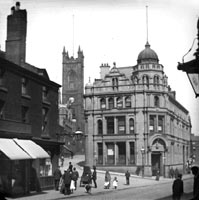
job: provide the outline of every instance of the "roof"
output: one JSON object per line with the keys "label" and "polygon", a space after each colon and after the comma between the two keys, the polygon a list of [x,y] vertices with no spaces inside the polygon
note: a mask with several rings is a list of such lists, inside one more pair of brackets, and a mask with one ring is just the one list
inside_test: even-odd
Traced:
{"label": "roof", "polygon": [[139,53],[137,61],[139,62],[137,63],[141,63],[143,61],[153,61],[158,62],[159,60],[157,55],[155,51],[151,49],[149,43],[147,42],[145,46],[145,49]]}

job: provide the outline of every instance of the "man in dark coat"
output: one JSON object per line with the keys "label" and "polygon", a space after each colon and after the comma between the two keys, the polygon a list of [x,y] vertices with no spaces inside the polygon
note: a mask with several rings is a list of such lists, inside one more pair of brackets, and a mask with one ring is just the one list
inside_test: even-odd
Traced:
{"label": "man in dark coat", "polygon": [[128,170],[127,170],[125,174],[126,180],[126,185],[129,185],[130,183],[130,174]]}
{"label": "man in dark coat", "polygon": [[180,200],[182,195],[184,191],[183,186],[182,175],[180,174],[179,173],[176,179],[175,179],[172,186],[173,196],[173,200]]}
{"label": "man in dark coat", "polygon": [[72,176],[72,180],[74,180],[75,190],[77,189],[77,181],[79,177],[79,174],[75,167],[73,169]]}
{"label": "man in dark coat", "polygon": [[97,176],[96,167],[94,165],[93,168],[92,179],[93,181],[95,189],[96,187],[97,189],[97,182],[96,184]]}
{"label": "man in dark coat", "polygon": [[72,171],[71,173],[70,169],[66,170],[65,171],[63,177],[63,179],[65,186],[64,194],[67,195],[65,194],[70,195],[71,194],[70,187],[72,176]]}
{"label": "man in dark coat", "polygon": [[54,178],[55,190],[58,190],[59,189],[59,185],[60,179],[62,175],[59,165],[58,168],[55,170],[53,176],[54,174]]}
{"label": "man in dark coat", "polygon": [[191,169],[192,173],[194,176],[193,192],[193,198],[190,200],[198,200],[199,198],[199,167],[197,166],[193,166]]}

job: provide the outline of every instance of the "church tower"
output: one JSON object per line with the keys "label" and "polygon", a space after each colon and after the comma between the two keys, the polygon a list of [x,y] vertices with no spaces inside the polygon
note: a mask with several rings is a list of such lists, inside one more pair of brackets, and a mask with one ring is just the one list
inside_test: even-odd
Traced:
{"label": "church tower", "polygon": [[[74,56],[69,57],[69,53],[65,51],[65,47],[64,47],[62,55],[63,55],[63,61],[62,82],[62,102],[63,104],[67,104],[68,100],[72,97],[74,98],[74,102],[71,106],[73,116],[72,116],[76,121],[76,126],[74,131],[79,130],[80,130],[84,133],[85,133],[84,128],[84,109],[83,105],[84,85],[84,58],[83,51],[79,48],[77,54],[78,54],[77,58],[72,57]],[[80,144],[79,149],[81,148]]]}

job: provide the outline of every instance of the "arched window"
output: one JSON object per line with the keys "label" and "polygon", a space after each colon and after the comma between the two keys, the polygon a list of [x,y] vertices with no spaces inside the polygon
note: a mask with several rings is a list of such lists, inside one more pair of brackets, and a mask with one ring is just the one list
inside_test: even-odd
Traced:
{"label": "arched window", "polygon": [[113,89],[116,88],[118,89],[118,78],[112,78],[112,85]]}
{"label": "arched window", "polygon": [[122,108],[123,106],[123,102],[121,97],[118,97],[117,100],[117,108]]}
{"label": "arched window", "polygon": [[98,128],[98,135],[102,135],[103,133],[103,127],[102,120],[98,120],[97,122]]}
{"label": "arched window", "polygon": [[149,77],[146,75],[145,74],[142,78],[142,83],[148,86],[149,88]]}
{"label": "arched window", "polygon": [[100,105],[101,109],[105,109],[106,107],[106,103],[105,98],[102,98],[100,101]]}
{"label": "arched window", "polygon": [[134,119],[132,118],[130,119],[129,120],[129,130],[130,134],[134,134]]}
{"label": "arched window", "polygon": [[125,107],[127,108],[131,108],[131,100],[130,96],[128,97],[126,97],[125,100]]}
{"label": "arched window", "polygon": [[111,99],[110,97],[108,101],[109,109],[113,109],[114,107],[114,100],[111,96]]}
{"label": "arched window", "polygon": [[154,85],[159,85],[159,76],[155,75],[154,78]]}
{"label": "arched window", "polygon": [[77,78],[77,76],[75,72],[74,71],[70,71],[68,75],[68,84],[70,89],[72,89],[76,88]]}
{"label": "arched window", "polygon": [[160,105],[159,98],[160,97],[156,96],[154,98],[154,105],[155,107],[159,107]]}

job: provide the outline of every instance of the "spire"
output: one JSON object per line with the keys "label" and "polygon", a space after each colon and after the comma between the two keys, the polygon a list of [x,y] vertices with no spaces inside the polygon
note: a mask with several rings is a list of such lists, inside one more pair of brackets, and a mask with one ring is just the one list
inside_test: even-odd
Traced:
{"label": "spire", "polygon": [[146,40],[148,44],[148,6],[146,6]]}
{"label": "spire", "polygon": [[66,53],[65,49],[65,45],[63,48],[63,54],[65,54]]}
{"label": "spire", "polygon": [[79,45],[78,49],[78,53],[81,52],[80,45]]}

